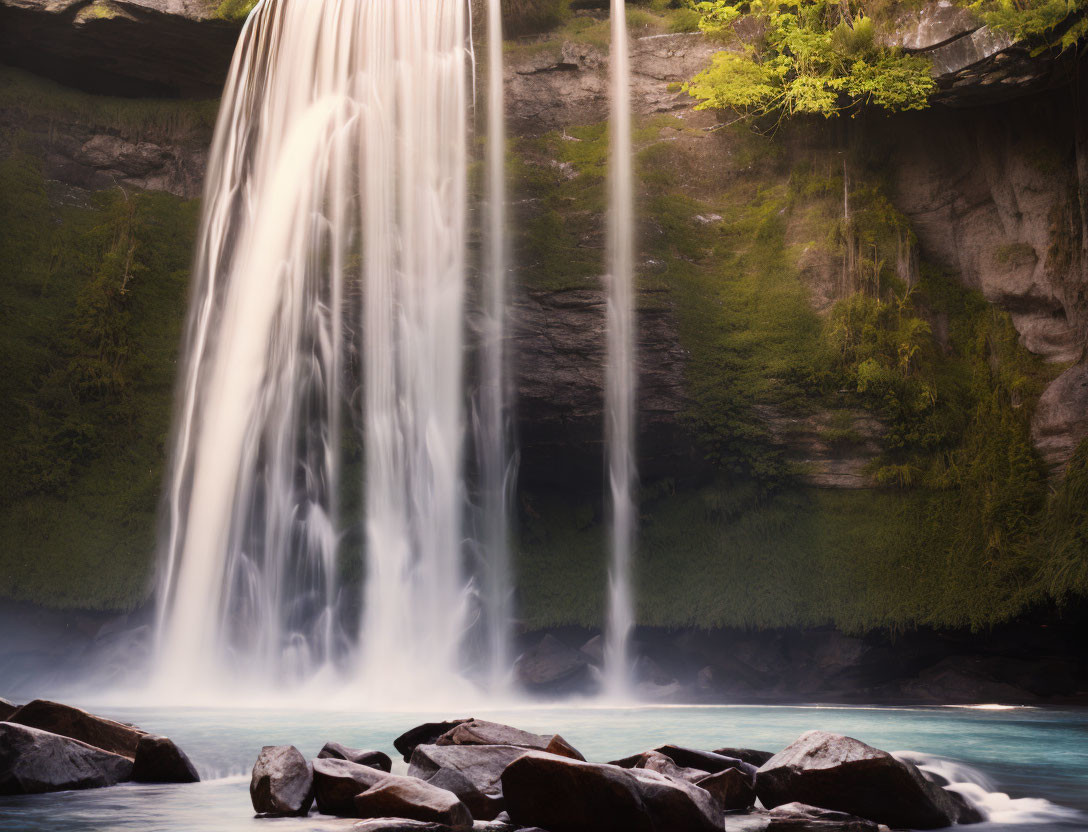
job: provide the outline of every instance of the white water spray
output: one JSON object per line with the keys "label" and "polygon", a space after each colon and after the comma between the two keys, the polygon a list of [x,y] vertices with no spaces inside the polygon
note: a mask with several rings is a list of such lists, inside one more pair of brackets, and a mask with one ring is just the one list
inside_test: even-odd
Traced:
{"label": "white water spray", "polygon": [[635,361],[634,206],[631,131],[630,77],[625,0],[611,0],[611,134],[610,209],[608,224],[608,361],[606,371],[606,418],[607,470],[611,501],[611,561],[604,657],[605,694],[619,699],[628,695],[633,681],[629,642],[634,616],[630,570],[635,537],[636,514],[634,492],[637,475],[634,444],[636,389]]}
{"label": "white water spray", "polygon": [[[467,11],[462,0],[264,0],[248,21],[231,70],[211,156],[168,504],[170,533],[164,545],[159,623],[159,680],[163,690],[186,691],[215,679],[233,685],[240,674],[259,684],[307,678],[330,664],[355,669],[370,703],[380,694],[396,700],[455,681],[468,604],[462,565],[463,318],[467,213]],[[345,547],[359,516],[364,517],[365,573],[361,657],[353,657],[351,603],[341,606]],[[364,478],[363,505],[341,505],[346,482]],[[365,467],[350,468],[348,444],[365,449]]]}

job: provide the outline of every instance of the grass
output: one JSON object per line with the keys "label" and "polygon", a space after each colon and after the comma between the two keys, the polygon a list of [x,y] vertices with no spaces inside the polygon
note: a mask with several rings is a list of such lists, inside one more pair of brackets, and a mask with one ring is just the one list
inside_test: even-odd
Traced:
{"label": "grass", "polygon": [[129,140],[153,140],[197,133],[204,141],[214,128],[219,104],[218,100],[186,101],[147,99],[132,99],[94,95],[76,91],[18,69],[0,66],[0,109],[15,111],[27,121],[40,120],[46,122],[56,121],[79,124],[117,134]]}

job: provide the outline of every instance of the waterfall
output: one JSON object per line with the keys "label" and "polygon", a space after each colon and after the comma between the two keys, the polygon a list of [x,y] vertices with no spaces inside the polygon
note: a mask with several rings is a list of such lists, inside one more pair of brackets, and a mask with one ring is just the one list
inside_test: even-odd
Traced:
{"label": "waterfall", "polygon": [[505,150],[506,141],[501,0],[488,0],[488,73],[487,102],[488,124],[486,171],[487,208],[486,254],[481,325],[479,398],[477,416],[477,452],[480,475],[480,530],[482,590],[487,673],[491,689],[503,688],[511,664],[509,629],[512,618],[509,537],[510,496],[516,474],[516,461],[510,450],[510,397],[506,338],[508,261],[506,235]]}
{"label": "waterfall", "polygon": [[604,656],[605,694],[622,697],[630,690],[632,674],[629,639],[635,621],[630,572],[635,536],[636,512],[634,493],[637,476],[634,445],[636,393],[635,354],[634,220],[629,53],[624,0],[611,0],[611,135],[610,206],[607,237],[608,265],[606,415],[607,473],[611,502],[611,560]]}
{"label": "waterfall", "polygon": [[[402,704],[413,693],[448,689],[456,680],[469,603],[462,558],[464,398],[463,365],[467,234],[468,11],[462,0],[263,0],[249,18],[232,64],[211,154],[167,496],[167,534],[162,545],[158,646],[160,687],[178,692],[215,679],[227,687],[240,678],[264,684],[307,679],[329,666],[356,677],[370,702],[380,693]],[[505,272],[500,242],[492,255],[491,272]],[[502,309],[502,294],[491,296],[489,309]],[[503,223],[493,191],[493,223]]]}

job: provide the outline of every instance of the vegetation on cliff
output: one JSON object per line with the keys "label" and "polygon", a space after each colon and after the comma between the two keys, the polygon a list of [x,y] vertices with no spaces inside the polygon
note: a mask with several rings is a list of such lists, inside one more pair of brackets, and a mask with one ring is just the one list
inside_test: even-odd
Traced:
{"label": "vegetation on cliff", "polygon": [[[1074,506],[1086,479],[1077,463],[1052,497],[1028,430],[1035,400],[1063,366],[1047,364],[1023,348],[1009,318],[949,274],[916,259],[910,222],[890,205],[881,168],[854,147],[803,139],[807,127],[764,138],[738,127],[719,133],[731,160],[729,173],[717,180],[693,147],[708,139],[679,120],[660,116],[644,120],[636,132],[643,188],[640,235],[647,264],[642,285],[675,308],[686,353],[687,424],[716,472],[710,481],[692,482],[689,471],[663,482],[646,483],[641,500],[639,621],[655,626],[768,627],[833,624],[850,631],[921,626],[987,628],[1037,603],[1086,590],[1085,516]],[[536,211],[526,214],[524,244],[537,288],[590,284],[595,278],[594,219],[600,215],[607,136],[599,125],[520,141],[515,167]],[[603,612],[605,531],[601,504],[543,492],[522,495],[519,600],[529,626],[597,625]],[[874,488],[844,491],[811,488],[790,431],[817,429],[823,444],[848,454],[859,442],[848,415],[865,412],[883,426],[879,452],[867,468]]]}
{"label": "vegetation on cliff", "polygon": [[891,111],[922,109],[935,89],[927,59],[885,46],[878,41],[873,20],[866,15],[863,2],[842,3],[825,0],[715,0],[698,3],[702,31],[725,40],[730,49],[716,53],[712,65],[684,87],[689,93],[702,102],[699,107],[731,110],[743,117],[762,117],[773,113],[780,118],[803,114],[818,114],[826,117],[855,112],[867,104]]}
{"label": "vegetation on cliff", "polygon": [[5,277],[0,284],[0,347],[6,367],[0,387],[0,427],[5,437],[0,454],[0,566],[5,596],[63,606],[116,609],[132,608],[146,597],[152,560],[158,493],[161,486],[189,264],[198,213],[197,205],[162,194],[127,194],[120,190],[94,195],[65,192],[62,185],[45,181],[38,157],[22,136],[3,136],[11,151],[0,162],[0,269]]}

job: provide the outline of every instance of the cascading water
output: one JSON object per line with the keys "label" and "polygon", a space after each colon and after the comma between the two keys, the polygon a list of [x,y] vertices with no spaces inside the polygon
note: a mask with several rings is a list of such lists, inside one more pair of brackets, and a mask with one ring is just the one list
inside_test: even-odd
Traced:
{"label": "cascading water", "polygon": [[634,202],[632,160],[629,53],[624,0],[611,0],[611,134],[610,209],[608,224],[608,361],[606,371],[606,411],[607,471],[611,502],[611,559],[608,611],[604,655],[605,694],[621,698],[629,692],[632,680],[629,641],[634,619],[630,571],[636,523],[634,491],[637,476],[634,445],[636,386],[635,362],[634,231]]}
{"label": "cascading water", "polygon": [[486,172],[487,204],[486,256],[481,323],[480,364],[480,386],[477,413],[477,454],[480,472],[480,514],[481,584],[488,679],[492,690],[504,687],[511,662],[509,632],[512,618],[509,537],[510,496],[516,474],[516,459],[510,452],[510,396],[507,367],[506,340],[508,262],[506,240],[505,147],[506,143],[501,0],[488,0],[488,85],[487,89],[488,129]]}
{"label": "cascading water", "polygon": [[[373,698],[379,691],[404,704],[405,694],[455,680],[468,603],[462,564],[463,319],[467,225],[467,8],[463,0],[264,0],[251,15],[235,57],[212,150],[168,500],[169,535],[164,544],[159,625],[159,680],[166,687],[247,674],[256,682],[308,678],[327,665],[355,671]],[[342,595],[353,541],[365,549],[365,585],[359,651],[352,649],[358,605]],[[351,503],[352,481],[363,481],[364,497]],[[491,269],[503,270],[501,250]]]}

